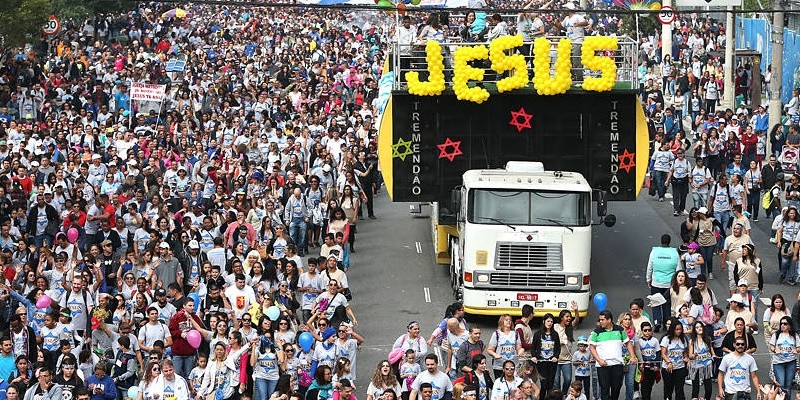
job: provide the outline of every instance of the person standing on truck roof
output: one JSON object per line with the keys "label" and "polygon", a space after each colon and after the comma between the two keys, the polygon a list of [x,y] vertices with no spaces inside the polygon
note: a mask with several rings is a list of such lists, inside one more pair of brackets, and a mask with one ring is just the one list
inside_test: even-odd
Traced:
{"label": "person standing on truck roof", "polygon": [[652,248],[647,265],[646,280],[650,289],[651,294],[660,293],[666,301],[663,305],[653,307],[653,323],[655,331],[660,331],[660,326],[671,314],[671,302],[669,292],[670,284],[679,264],[679,256],[677,250],[670,246],[671,238],[667,233],[661,236],[661,245]]}

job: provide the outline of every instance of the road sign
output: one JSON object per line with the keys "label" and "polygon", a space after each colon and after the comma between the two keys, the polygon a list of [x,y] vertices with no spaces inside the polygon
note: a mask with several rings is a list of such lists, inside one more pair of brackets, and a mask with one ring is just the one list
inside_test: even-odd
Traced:
{"label": "road sign", "polygon": [[675,19],[675,13],[672,8],[668,6],[664,6],[659,13],[658,16],[659,21],[664,25],[671,24]]}
{"label": "road sign", "polygon": [[741,7],[741,0],[676,0],[674,6],[679,7],[697,7],[720,6],[732,6]]}
{"label": "road sign", "polygon": [[58,33],[60,29],[61,25],[60,24],[60,20],[54,15],[50,15],[42,26],[42,32],[46,35],[54,35]]}

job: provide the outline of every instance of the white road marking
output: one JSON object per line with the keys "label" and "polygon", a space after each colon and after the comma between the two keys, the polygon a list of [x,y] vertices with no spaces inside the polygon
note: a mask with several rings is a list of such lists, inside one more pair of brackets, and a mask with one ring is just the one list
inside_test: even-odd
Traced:
{"label": "white road marking", "polygon": [[416,249],[416,250],[418,254],[422,254],[422,247],[421,242],[417,241],[416,243],[415,241]]}
{"label": "white road marking", "polygon": [[424,287],[424,295],[426,303],[431,303],[430,291],[428,287]]}

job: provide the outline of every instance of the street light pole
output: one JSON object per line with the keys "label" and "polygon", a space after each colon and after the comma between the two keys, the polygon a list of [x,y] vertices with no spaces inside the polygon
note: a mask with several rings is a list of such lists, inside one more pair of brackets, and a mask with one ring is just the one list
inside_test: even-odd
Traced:
{"label": "street light pole", "polygon": [[726,38],[725,38],[724,83],[724,91],[723,95],[724,99],[723,107],[735,109],[735,79],[734,55],[735,43],[735,25],[734,6],[727,6],[725,30]]}
{"label": "street light pole", "polygon": [[[782,75],[782,68],[784,45],[784,17],[782,0],[773,0],[773,9],[776,11],[773,13],[772,36],[771,73],[771,80],[769,84],[770,94],[768,101],[768,110],[771,117],[769,123],[770,127],[776,123],[781,123],[782,104],[781,99]],[[768,154],[772,154],[771,152],[778,149],[768,149]],[[768,145],[772,140],[767,140]]]}

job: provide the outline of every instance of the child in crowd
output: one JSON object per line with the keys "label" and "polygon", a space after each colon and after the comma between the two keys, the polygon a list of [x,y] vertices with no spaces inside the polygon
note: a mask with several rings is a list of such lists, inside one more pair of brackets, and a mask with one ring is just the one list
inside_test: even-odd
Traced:
{"label": "child in crowd", "polygon": [[403,387],[402,400],[407,400],[410,394],[411,389],[411,385],[416,377],[420,372],[420,367],[415,359],[416,355],[414,350],[410,349],[405,352],[405,361],[401,366],[399,370],[401,381],[401,386]]}
{"label": "child in crowd", "polygon": [[197,366],[193,368],[190,372],[188,377],[190,390],[193,396],[196,396],[197,392],[200,388],[205,371],[208,360],[208,355],[201,353],[197,357]]}
{"label": "child in crowd", "polygon": [[[570,393],[572,390],[572,386],[576,383],[581,384],[581,389],[577,392],[581,394],[584,386],[588,391],[591,386],[591,375],[590,364],[594,362],[592,355],[588,350],[588,340],[586,336],[579,336],[577,340],[578,349],[572,354],[572,362],[575,369],[575,380],[570,387]],[[585,395],[582,399],[586,399]]]}

